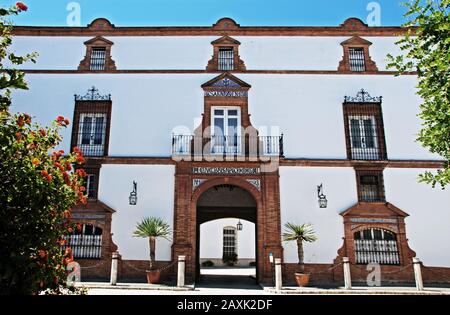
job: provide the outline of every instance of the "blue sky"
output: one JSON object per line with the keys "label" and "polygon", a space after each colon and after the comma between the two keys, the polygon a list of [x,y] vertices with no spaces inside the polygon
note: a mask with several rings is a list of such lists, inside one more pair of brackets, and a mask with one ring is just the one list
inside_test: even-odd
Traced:
{"label": "blue sky", "polygon": [[[354,16],[366,21],[367,17],[370,13],[367,9],[367,5],[372,2],[379,3],[381,10],[381,26],[400,25],[403,21],[403,15],[406,9],[400,4],[406,0],[250,0],[21,0],[29,6],[29,10],[13,20],[18,25],[46,25],[67,26],[66,20],[69,13],[66,6],[72,2],[79,3],[81,10],[81,25],[86,25],[97,17],[106,17],[117,26],[200,26],[211,25],[220,18],[226,16],[234,19],[243,26],[260,25],[271,25],[290,26],[294,25],[333,26],[341,24],[346,18]],[[1,6],[8,6],[13,4],[17,1],[5,0],[0,0]]]}

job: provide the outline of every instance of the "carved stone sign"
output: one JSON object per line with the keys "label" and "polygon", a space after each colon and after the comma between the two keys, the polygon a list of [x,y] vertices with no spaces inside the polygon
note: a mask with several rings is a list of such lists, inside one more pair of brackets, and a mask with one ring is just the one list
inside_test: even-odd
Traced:
{"label": "carved stone sign", "polygon": [[236,167],[238,168],[230,167],[193,167],[192,171],[194,175],[195,174],[205,174],[226,175],[256,175],[260,174],[260,169],[258,168],[246,168],[240,167],[242,168]]}
{"label": "carved stone sign", "polygon": [[373,218],[350,218],[350,222],[359,223],[382,223],[395,224],[398,222],[397,219],[393,219]]}

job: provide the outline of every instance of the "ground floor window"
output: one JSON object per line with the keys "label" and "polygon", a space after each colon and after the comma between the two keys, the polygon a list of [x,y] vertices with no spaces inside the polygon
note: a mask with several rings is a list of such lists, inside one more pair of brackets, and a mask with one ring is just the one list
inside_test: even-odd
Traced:
{"label": "ground floor window", "polygon": [[400,264],[397,242],[397,238],[395,233],[383,229],[373,228],[355,232],[354,235],[356,263],[360,264],[377,263],[387,265],[396,265]]}
{"label": "ground floor window", "polygon": [[232,227],[225,227],[223,230],[223,257],[224,261],[227,260],[232,260],[237,258],[236,243],[236,228]]}
{"label": "ground floor window", "polygon": [[72,248],[73,257],[80,259],[96,259],[101,258],[102,238],[102,229],[98,227],[88,224],[83,224],[81,231],[77,231],[70,235],[66,237],[67,243],[63,248],[64,251],[68,247]]}

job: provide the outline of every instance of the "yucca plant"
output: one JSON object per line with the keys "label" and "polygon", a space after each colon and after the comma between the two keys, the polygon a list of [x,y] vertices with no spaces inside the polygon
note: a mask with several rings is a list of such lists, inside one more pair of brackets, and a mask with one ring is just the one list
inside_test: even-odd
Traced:
{"label": "yucca plant", "polygon": [[144,218],[141,222],[140,221],[137,225],[133,235],[136,237],[149,238],[150,258],[150,270],[154,270],[155,255],[156,245],[156,239],[159,237],[170,240],[170,235],[171,233],[169,224],[164,221],[163,219],[155,217]]}
{"label": "yucca plant", "polygon": [[297,241],[298,256],[300,272],[304,272],[304,259],[303,242],[313,242],[317,240],[312,224],[307,224],[297,225],[289,222],[285,224],[285,231],[283,234],[283,241]]}

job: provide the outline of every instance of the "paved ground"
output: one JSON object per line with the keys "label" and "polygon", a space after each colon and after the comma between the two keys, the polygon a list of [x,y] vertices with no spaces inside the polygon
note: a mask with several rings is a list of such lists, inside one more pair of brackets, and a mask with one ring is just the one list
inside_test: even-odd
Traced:
{"label": "paved ground", "polygon": [[361,294],[370,295],[374,294],[393,295],[401,294],[416,295],[450,295],[450,288],[427,288],[423,291],[418,291],[413,287],[355,287],[351,290],[345,290],[342,288],[327,289],[323,288],[312,288],[284,287],[281,292],[276,292],[273,287],[262,287],[256,283],[255,273],[255,268],[205,268],[201,270],[201,279],[193,286],[188,286],[184,288],[178,288],[165,285],[156,285],[129,283],[120,283],[116,286],[111,286],[107,283],[80,283],[88,289],[88,294],[93,295],[260,295],[283,294],[322,295],[350,294],[352,295]]}

